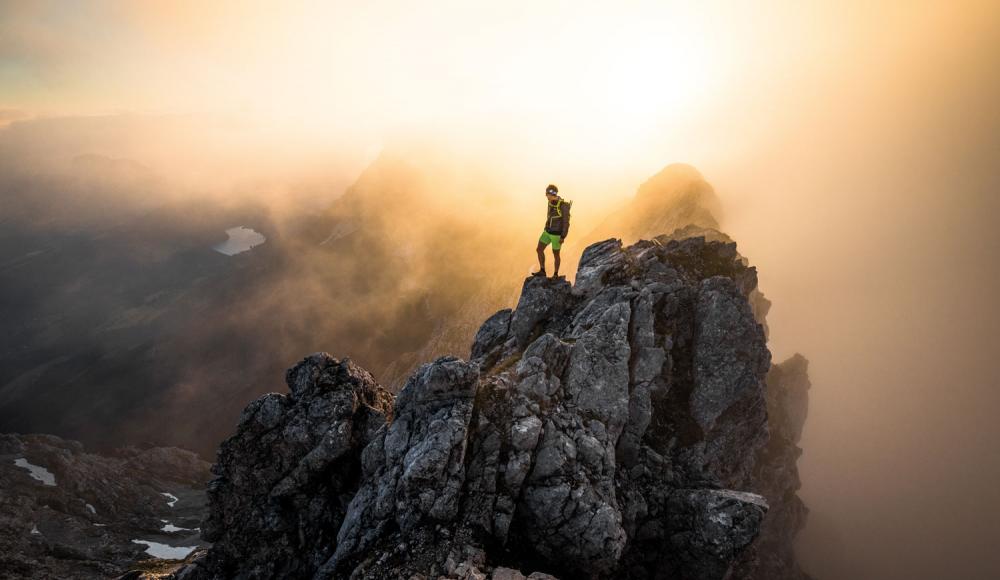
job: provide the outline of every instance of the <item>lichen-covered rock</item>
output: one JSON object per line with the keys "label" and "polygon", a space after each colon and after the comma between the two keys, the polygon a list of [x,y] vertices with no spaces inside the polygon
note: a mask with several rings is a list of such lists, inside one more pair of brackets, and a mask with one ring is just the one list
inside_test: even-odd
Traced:
{"label": "lichen-covered rock", "polygon": [[[754,543],[769,514],[769,499],[782,511],[788,507],[780,481],[766,482],[777,465],[767,450],[769,401],[765,381],[771,363],[764,330],[751,302],[756,294],[756,272],[722,233],[698,229],[624,246],[617,240],[602,241],[585,249],[575,286],[561,279],[528,278],[516,308],[490,316],[476,335],[470,362],[447,356],[418,368],[389,409],[388,395],[354,365],[315,354],[289,372],[290,396],[268,395],[249,405],[237,433],[220,451],[205,537],[217,542],[204,560],[181,571],[196,578],[460,578],[464,579],[605,578],[721,580],[746,570],[745,578],[759,578],[789,556],[790,535],[775,536],[775,546]],[[769,428],[780,437],[797,437],[794,425]],[[799,400],[772,390],[771,399]],[[777,554],[765,567],[766,549]]]}

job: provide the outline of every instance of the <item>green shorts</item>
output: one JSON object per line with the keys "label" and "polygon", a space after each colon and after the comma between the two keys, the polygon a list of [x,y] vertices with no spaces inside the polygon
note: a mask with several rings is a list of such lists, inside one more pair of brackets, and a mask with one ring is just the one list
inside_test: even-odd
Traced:
{"label": "green shorts", "polygon": [[551,243],[552,249],[557,251],[561,249],[561,236],[553,234],[543,231],[539,240],[540,244],[547,245]]}

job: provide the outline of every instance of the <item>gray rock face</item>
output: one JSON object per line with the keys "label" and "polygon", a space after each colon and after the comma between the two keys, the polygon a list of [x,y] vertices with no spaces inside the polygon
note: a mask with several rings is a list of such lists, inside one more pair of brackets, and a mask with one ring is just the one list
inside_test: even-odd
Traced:
{"label": "gray rock face", "polygon": [[221,445],[213,472],[217,477],[209,484],[210,511],[203,527],[203,538],[215,543],[208,557],[197,565],[217,577],[269,578],[308,577],[335,551],[336,536],[347,506],[359,486],[361,452],[391,413],[391,396],[375,383],[371,375],[348,360],[340,361],[322,353],[309,356],[286,373],[290,395],[267,394],[250,404],[242,414],[236,434]]}
{"label": "gray rock face", "polygon": [[673,575],[677,577],[694,580],[727,577],[734,561],[740,554],[756,537],[763,518],[769,507],[761,496],[749,493],[726,490],[697,489],[693,490],[680,490],[672,494],[667,503],[667,517],[663,519],[664,529],[669,530],[671,545],[676,552],[658,563],[656,574],[660,577]]}
{"label": "gray rock face", "polygon": [[753,546],[742,555],[733,577],[737,579],[809,580],[795,560],[793,547],[796,534],[805,526],[808,510],[796,493],[801,486],[796,463],[803,450],[798,445],[807,414],[809,381],[807,374],[808,361],[799,353],[772,367],[767,377],[768,391],[767,397],[769,441],[758,453],[753,470],[751,489],[768,499],[771,509],[761,528],[760,536]]}
{"label": "gray rock face", "polygon": [[590,246],[585,249],[581,257],[577,273],[575,287],[576,292],[581,295],[592,295],[605,286],[624,282],[629,267],[628,254],[622,251],[621,241],[617,239],[610,239]]}
{"label": "gray rock face", "polygon": [[500,311],[485,322],[472,345],[472,361],[445,356],[419,368],[392,402],[362,369],[323,355],[313,355],[288,372],[290,395],[267,395],[248,406],[236,435],[221,447],[211,490],[212,508],[204,536],[216,542],[205,559],[180,571],[184,578],[546,578],[720,579],[732,577],[761,578],[791,554],[788,533],[766,546],[754,542],[767,520],[770,500],[784,511],[788,487],[776,470],[781,463],[767,451],[769,429],[782,437],[798,433],[793,426],[769,427],[766,383],[771,358],[752,304],[757,275],[723,234],[686,236],[683,232],[623,247],[617,239],[598,242],[585,250],[574,287],[564,280],[528,278],[516,309]]}
{"label": "gray rock face", "polygon": [[[525,280],[519,302],[510,319],[509,337],[514,340],[518,348],[524,349],[537,334],[540,325],[555,318],[567,309],[571,290],[570,284],[563,279],[551,280],[544,277],[530,277]],[[476,340],[473,345],[474,349],[485,350],[487,346]]]}
{"label": "gray rock face", "polygon": [[481,358],[491,351],[504,343],[508,335],[510,327],[512,315],[512,309],[504,309],[494,314],[484,323],[475,336],[473,349],[472,358]]}
{"label": "gray rock face", "polygon": [[[471,418],[478,384],[478,367],[454,358],[442,358],[430,364],[422,366],[401,391],[396,406],[396,416],[392,424],[381,430],[365,451],[363,458],[364,481],[348,507],[346,518],[337,538],[337,551],[323,568],[319,577],[335,577],[336,570],[350,568],[346,563],[370,555],[372,546],[382,544],[385,548],[405,541],[408,536],[420,537],[429,529],[442,524],[447,525],[458,517],[466,475],[465,460],[469,422]],[[390,543],[384,544],[387,530],[396,530]],[[368,562],[359,562],[355,567],[365,567]]]}

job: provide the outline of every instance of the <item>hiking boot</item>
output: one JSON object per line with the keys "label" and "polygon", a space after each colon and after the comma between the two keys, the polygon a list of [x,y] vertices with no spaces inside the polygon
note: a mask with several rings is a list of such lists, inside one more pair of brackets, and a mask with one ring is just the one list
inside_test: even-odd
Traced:
{"label": "hiking boot", "polygon": [[543,269],[532,273],[531,276],[536,277],[547,277],[547,272]]}

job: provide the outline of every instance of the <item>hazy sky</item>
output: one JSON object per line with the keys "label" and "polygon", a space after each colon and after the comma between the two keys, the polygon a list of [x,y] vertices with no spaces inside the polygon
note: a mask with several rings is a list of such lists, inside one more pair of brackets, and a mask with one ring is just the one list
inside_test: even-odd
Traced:
{"label": "hazy sky", "polygon": [[[983,26],[975,12],[927,2],[705,2],[462,2],[210,2],[182,0],[167,2],[4,2],[0,14],[0,119],[29,115],[66,115],[132,112],[229,116],[318,143],[350,142],[356,147],[379,147],[387,140],[430,134],[492,153],[502,151],[516,159],[520,168],[530,163],[556,174],[590,173],[588,179],[608,179],[593,163],[651,176],[668,160],[683,159],[703,168],[744,156],[771,127],[785,123],[784,107],[800,108],[831,80],[911,42],[928,27]],[[947,31],[960,41],[961,30]]]}
{"label": "hazy sky", "polygon": [[[573,214],[596,222],[595,209],[622,197],[669,162],[691,162],[717,188],[725,209],[723,226],[760,270],[761,288],[775,302],[769,320],[776,361],[800,350],[810,359],[814,388],[803,444],[803,497],[814,513],[803,556],[819,579],[990,578],[1000,577],[1000,436],[999,309],[1000,117],[1000,9],[996,2],[511,2],[319,2],[309,3],[199,2],[0,2],[0,124],[39,117],[131,114],[200,120],[161,147],[169,153],[246,161],[250,154],[287,163],[305,156],[355,171],[380,148],[400,143],[440,142],[506,178],[515,196],[535,185],[555,182],[579,200]],[[154,144],[136,142],[118,152],[152,164]]]}

